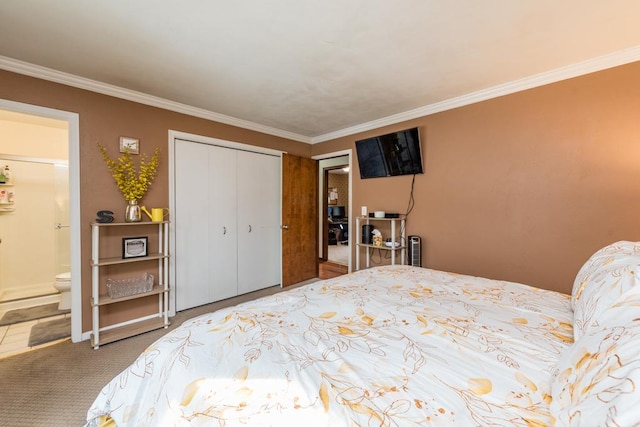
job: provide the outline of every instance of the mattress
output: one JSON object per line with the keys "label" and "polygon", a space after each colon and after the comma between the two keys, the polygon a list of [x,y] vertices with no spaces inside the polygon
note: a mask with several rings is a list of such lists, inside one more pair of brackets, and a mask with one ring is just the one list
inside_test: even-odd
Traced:
{"label": "mattress", "polygon": [[535,426],[552,424],[549,413],[551,373],[562,352],[573,342],[570,296],[525,285],[407,266],[390,266],[373,268],[294,289],[194,318],[172,331],[147,348],[134,363],[104,387],[87,413],[88,427],[115,422],[117,426],[200,425],[239,426],[295,425],[314,426],[374,426],[448,425]]}

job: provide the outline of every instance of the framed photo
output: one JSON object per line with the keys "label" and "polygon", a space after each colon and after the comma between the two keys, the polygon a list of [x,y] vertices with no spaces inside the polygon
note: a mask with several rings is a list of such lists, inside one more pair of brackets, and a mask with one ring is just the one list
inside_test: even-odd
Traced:
{"label": "framed photo", "polygon": [[127,151],[132,154],[139,154],[139,139],[128,137],[120,137],[120,152],[125,153],[123,152]]}
{"label": "framed photo", "polygon": [[140,257],[146,257],[148,254],[147,246],[148,242],[148,237],[134,237],[132,238],[123,238],[123,254],[122,258],[124,259]]}

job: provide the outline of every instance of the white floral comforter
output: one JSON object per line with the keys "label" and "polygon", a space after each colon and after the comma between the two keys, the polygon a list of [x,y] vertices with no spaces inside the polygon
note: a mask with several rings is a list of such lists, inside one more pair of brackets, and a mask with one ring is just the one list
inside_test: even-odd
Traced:
{"label": "white floral comforter", "polygon": [[130,367],[105,386],[88,412],[88,425],[147,426],[284,426],[389,426],[434,425],[530,426],[549,425],[550,373],[561,352],[572,342],[572,318],[569,296],[523,285],[412,267],[379,267],[298,288],[192,319],[151,345]]}

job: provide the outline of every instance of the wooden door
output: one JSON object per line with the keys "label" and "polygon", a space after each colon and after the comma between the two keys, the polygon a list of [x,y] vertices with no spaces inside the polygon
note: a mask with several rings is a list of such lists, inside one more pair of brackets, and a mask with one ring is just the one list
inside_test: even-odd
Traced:
{"label": "wooden door", "polygon": [[238,295],[280,284],[281,274],[280,200],[281,196],[281,160],[279,156],[242,151],[238,151]]}
{"label": "wooden door", "polygon": [[318,166],[315,160],[287,154],[283,154],[282,163],[282,286],[288,286],[317,276],[318,270],[318,221],[317,216]]}

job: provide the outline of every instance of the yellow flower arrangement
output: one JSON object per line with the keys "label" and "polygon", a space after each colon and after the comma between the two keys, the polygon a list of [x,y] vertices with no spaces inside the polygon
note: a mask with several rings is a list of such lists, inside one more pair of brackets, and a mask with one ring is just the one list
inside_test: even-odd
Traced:
{"label": "yellow flower arrangement", "polygon": [[160,149],[156,148],[150,161],[148,162],[145,154],[140,155],[139,170],[137,170],[132,158],[131,153],[127,150],[116,160],[112,159],[108,154],[104,146],[98,144],[104,160],[116,183],[119,190],[127,201],[139,200],[143,198],[146,193],[153,182],[156,174],[159,162],[159,155]]}

